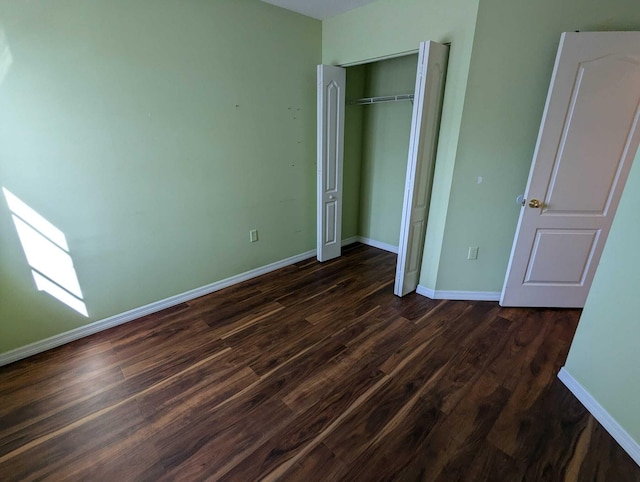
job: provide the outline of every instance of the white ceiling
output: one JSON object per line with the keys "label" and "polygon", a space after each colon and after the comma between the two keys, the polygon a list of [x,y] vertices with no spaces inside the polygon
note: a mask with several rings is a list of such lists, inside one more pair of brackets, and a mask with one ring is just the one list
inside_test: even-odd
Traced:
{"label": "white ceiling", "polygon": [[262,0],[262,1],[318,19],[323,20],[337,15],[375,1],[376,0]]}

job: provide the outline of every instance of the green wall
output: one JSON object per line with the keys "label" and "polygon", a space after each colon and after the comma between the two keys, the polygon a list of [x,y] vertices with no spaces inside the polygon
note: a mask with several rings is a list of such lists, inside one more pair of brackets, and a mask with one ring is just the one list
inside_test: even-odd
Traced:
{"label": "green wall", "polygon": [[[560,36],[563,31],[640,30],[640,5],[637,0],[573,0],[560,2],[556,0],[481,0],[463,116],[436,284],[429,287],[444,290],[501,291],[520,208],[515,202],[516,196],[524,192]],[[479,260],[467,261],[467,248],[472,245],[480,247]],[[477,183],[478,175],[483,178],[482,184]]]}
{"label": "green wall", "polygon": [[638,310],[635,302],[640,284],[640,224],[638,220],[638,207],[640,203],[640,151],[635,160],[624,192],[574,339],[570,351],[565,368],[614,418],[636,441],[640,444],[640,418],[637,413],[640,402],[640,353],[638,346],[640,335],[640,324],[638,320]]}
{"label": "green wall", "polygon": [[[0,0],[0,21],[14,60],[0,86],[0,183],[65,233],[89,314],[88,320],[36,288],[4,200],[0,200],[0,353],[4,351],[306,251],[315,247],[316,64],[321,62],[321,22],[254,0],[179,1],[175,0],[34,0],[27,2]],[[250,245],[248,231],[258,228],[260,241]]]}
{"label": "green wall", "polygon": [[366,76],[366,66],[362,65],[346,68],[346,95],[347,103],[345,110],[344,156],[343,179],[342,236],[343,240],[357,236],[359,232],[360,202],[361,171],[363,140],[364,107],[356,105],[350,105],[347,101],[364,97]]}
{"label": "green wall", "polygon": [[[405,183],[412,114],[412,102],[401,102],[385,103],[359,107],[364,110],[362,145],[362,166],[360,190],[360,200],[359,235],[368,238],[394,246],[398,246]],[[365,97],[414,93],[417,64],[417,55],[409,55],[392,59],[366,64],[366,74]]]}
{"label": "green wall", "polygon": [[[355,236],[362,236],[397,247],[401,219],[412,110],[411,102],[398,102],[363,106],[347,104],[345,115],[344,179],[342,237],[346,239]],[[410,93],[414,92],[417,61],[417,54],[408,55],[376,62],[347,67],[347,100],[384,95],[390,95]]]}
{"label": "green wall", "polygon": [[[470,291],[501,291],[519,210],[514,198],[524,191],[560,35],[563,31],[584,30],[640,30],[640,8],[636,0],[576,0],[566,1],[482,0],[478,6],[478,1],[402,0],[381,0],[323,22],[323,59],[324,63],[347,64],[384,56],[396,55],[416,48],[419,41],[427,39],[452,43],[443,110],[443,115],[420,284],[432,289]],[[471,261],[466,259],[468,246],[480,246],[479,260]]]}
{"label": "green wall", "polygon": [[422,284],[435,287],[448,205],[472,50],[478,6],[478,0],[380,0],[322,22],[323,63],[341,65],[349,64],[416,51],[421,41],[430,40],[451,44],[443,110],[429,219],[421,280]]}

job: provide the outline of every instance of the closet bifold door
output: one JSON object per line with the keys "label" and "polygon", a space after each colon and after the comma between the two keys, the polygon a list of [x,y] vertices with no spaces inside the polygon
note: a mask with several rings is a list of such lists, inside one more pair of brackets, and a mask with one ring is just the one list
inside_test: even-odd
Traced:
{"label": "closet bifold door", "polygon": [[326,65],[319,65],[317,69],[318,85],[317,98],[318,104],[317,145],[317,259],[322,262],[339,257],[341,253],[341,240],[343,172],[344,128],[346,73],[344,68]]}
{"label": "closet bifold door", "polygon": [[418,285],[424,245],[432,182],[433,168],[435,162],[449,47],[432,41],[428,41],[420,44],[409,149],[407,169],[394,292],[398,296],[403,296],[410,292],[415,291]]}

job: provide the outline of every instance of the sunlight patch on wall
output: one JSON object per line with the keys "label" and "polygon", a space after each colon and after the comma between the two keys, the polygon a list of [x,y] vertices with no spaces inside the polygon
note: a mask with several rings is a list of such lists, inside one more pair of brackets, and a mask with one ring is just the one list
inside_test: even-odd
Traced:
{"label": "sunlight patch on wall", "polygon": [[0,25],[0,87],[3,81],[7,74],[13,62],[13,58],[6,37],[5,32]]}
{"label": "sunlight patch on wall", "polygon": [[16,230],[28,262],[32,270],[32,274],[38,290],[46,292],[60,301],[83,315],[88,316],[86,306],[83,300],[83,296],[64,233],[9,191],[3,187],[3,192],[11,213]]}

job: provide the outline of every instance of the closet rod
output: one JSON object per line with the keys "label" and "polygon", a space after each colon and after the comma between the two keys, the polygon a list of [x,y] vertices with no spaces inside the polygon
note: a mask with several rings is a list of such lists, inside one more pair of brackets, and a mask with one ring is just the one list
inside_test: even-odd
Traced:
{"label": "closet rod", "polygon": [[402,95],[386,96],[370,97],[352,100],[347,103],[350,105],[367,105],[372,104],[389,102],[406,101],[406,100],[413,101],[414,97],[414,94],[400,94]]}

